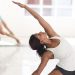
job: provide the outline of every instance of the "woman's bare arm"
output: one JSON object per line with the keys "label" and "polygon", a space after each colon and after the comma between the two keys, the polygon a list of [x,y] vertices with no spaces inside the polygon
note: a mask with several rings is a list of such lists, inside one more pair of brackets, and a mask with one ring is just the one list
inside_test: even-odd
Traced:
{"label": "woman's bare arm", "polygon": [[[54,57],[52,52],[48,51],[46,52],[45,52],[41,58],[41,62],[39,66],[35,72],[34,73],[38,73],[40,75],[40,74],[43,70],[47,64],[49,60],[49,59],[53,59]],[[36,74],[34,74],[34,75],[35,75]]]}
{"label": "woman's bare arm", "polygon": [[25,8],[32,16],[33,14],[33,17],[37,19],[40,24],[44,29],[45,31],[48,35],[49,36],[55,36],[56,35],[57,36],[58,35],[53,29],[50,25],[50,24],[47,23],[39,14],[29,7],[27,5],[19,3],[20,2],[14,2],[14,1],[12,2],[18,5],[23,8]]}
{"label": "woman's bare arm", "polygon": [[2,18],[1,17],[1,21],[4,27],[8,30],[10,34],[14,34],[13,33],[8,27]]}

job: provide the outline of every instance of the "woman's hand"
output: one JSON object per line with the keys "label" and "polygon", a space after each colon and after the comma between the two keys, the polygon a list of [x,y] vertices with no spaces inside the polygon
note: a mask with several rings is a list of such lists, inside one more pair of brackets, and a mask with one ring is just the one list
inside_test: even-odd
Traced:
{"label": "woman's hand", "polygon": [[22,4],[19,2],[11,1],[15,4],[16,4],[22,8],[26,7],[24,6],[26,5]]}
{"label": "woman's hand", "polygon": [[37,70],[33,72],[32,75],[40,75],[37,71]]}

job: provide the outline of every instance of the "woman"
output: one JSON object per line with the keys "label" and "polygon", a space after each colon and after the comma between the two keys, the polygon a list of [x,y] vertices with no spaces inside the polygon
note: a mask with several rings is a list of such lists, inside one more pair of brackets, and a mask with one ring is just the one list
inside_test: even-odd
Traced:
{"label": "woman", "polygon": [[[9,29],[4,21],[1,17],[0,15],[0,33],[1,35],[5,35],[10,37],[16,40],[18,46],[20,43],[20,42],[15,36],[11,30]],[[3,26],[4,28],[10,33],[8,33],[3,30]]]}
{"label": "woman", "polygon": [[46,65],[49,60],[55,58],[61,59],[60,60],[60,61],[58,65],[56,67],[49,75],[75,75],[75,61],[71,61],[74,60],[75,60],[75,53],[74,53],[72,48],[68,42],[63,38],[57,34],[47,22],[37,13],[33,10],[27,6],[18,2],[14,2],[14,1],[12,2],[18,5],[22,8],[24,8],[30,12],[34,17],[34,19],[35,17],[43,28],[44,28],[45,32],[42,32],[36,33],[32,35],[31,36],[29,42],[30,45],[32,49],[37,51],[38,54],[41,58],[41,62],[39,66],[35,72],[34,71],[32,75],[40,75],[42,71]]}

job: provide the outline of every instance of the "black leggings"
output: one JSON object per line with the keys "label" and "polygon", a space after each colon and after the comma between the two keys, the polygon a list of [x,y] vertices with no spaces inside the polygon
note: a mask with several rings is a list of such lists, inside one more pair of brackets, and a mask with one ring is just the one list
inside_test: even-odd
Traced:
{"label": "black leggings", "polygon": [[56,65],[56,69],[57,69],[64,75],[75,75],[75,71],[70,71],[64,70],[64,69],[57,66]]}

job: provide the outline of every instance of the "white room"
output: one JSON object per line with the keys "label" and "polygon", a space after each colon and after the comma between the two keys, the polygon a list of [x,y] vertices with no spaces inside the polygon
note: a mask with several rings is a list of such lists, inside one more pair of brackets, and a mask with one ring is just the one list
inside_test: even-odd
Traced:
{"label": "white room", "polygon": [[[7,25],[19,39],[21,43],[21,46],[17,47],[13,45],[15,45],[15,41],[12,39],[4,35],[1,35],[0,33],[0,48],[1,46],[0,55],[1,53],[0,58],[1,60],[0,61],[9,56],[9,57],[12,56],[8,66],[6,70],[6,71],[1,72],[2,75],[29,75],[36,69],[38,64],[39,64],[40,60],[36,52],[31,50],[29,46],[29,39],[30,35],[41,31],[45,31],[44,30],[40,25],[39,22],[24,9],[19,7],[20,6],[15,5],[12,1],[12,0],[0,0],[0,15],[3,20],[4,20]],[[42,16],[52,27],[59,35],[63,37],[71,44],[75,51],[75,48],[75,18],[75,0],[14,0],[13,1],[17,1],[27,5],[32,8]],[[31,61],[35,62],[32,64],[35,64],[34,67],[32,67],[33,65],[29,62],[33,62]],[[47,72],[43,72],[41,75],[45,74],[45,75],[48,75],[46,74],[45,73]],[[53,64],[54,65],[59,61],[57,60],[56,60],[57,62]],[[28,71],[23,71],[26,69]],[[56,61],[54,59],[54,61],[52,63]],[[51,67],[53,65],[51,65],[49,64]],[[6,31],[5,28],[4,30]],[[19,49],[18,51],[16,50]],[[36,62],[37,60],[37,64]],[[52,67],[56,67],[54,66]]]}

